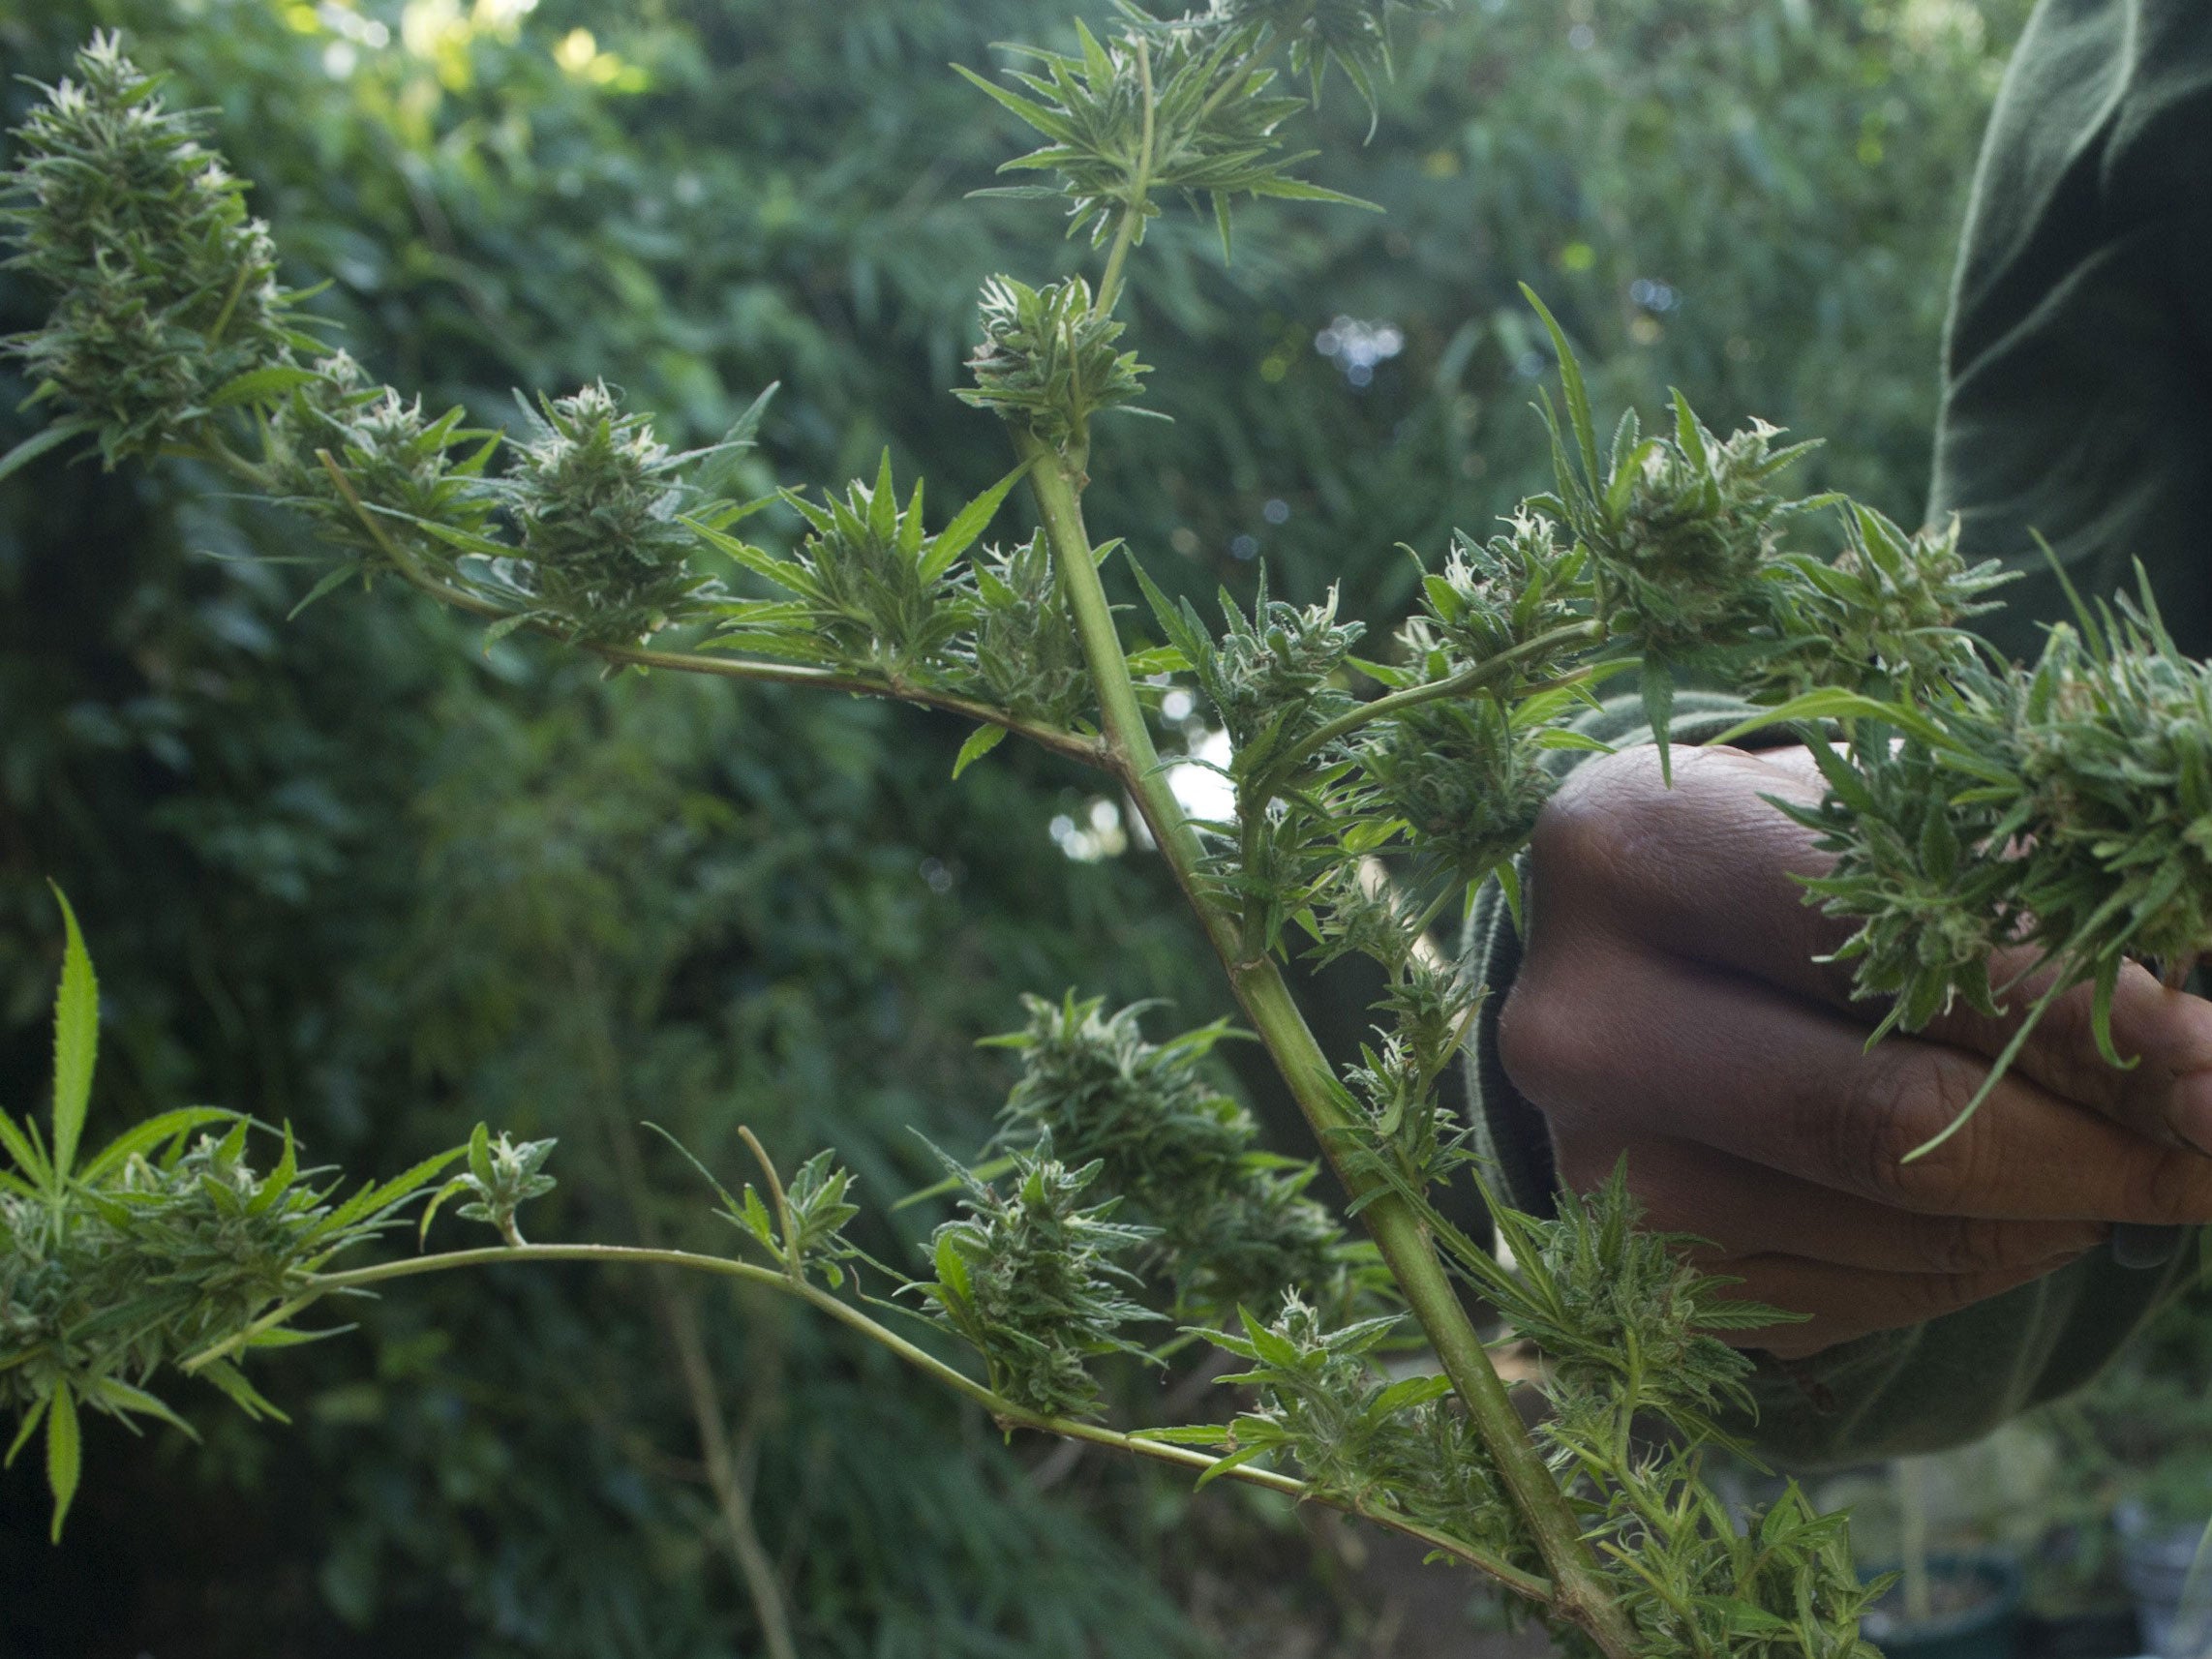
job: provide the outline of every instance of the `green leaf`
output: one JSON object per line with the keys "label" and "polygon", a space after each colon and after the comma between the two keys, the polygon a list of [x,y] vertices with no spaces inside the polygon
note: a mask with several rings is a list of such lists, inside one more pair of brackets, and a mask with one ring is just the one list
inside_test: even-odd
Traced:
{"label": "green leaf", "polygon": [[[958,1176],[950,1177],[909,1193],[890,1206],[891,1213],[895,1213],[920,1203],[962,1191],[966,1183]],[[996,1179],[1015,1167],[1016,1161],[1011,1156],[1002,1156],[971,1166],[966,1172],[976,1180],[987,1183]],[[977,1046],[1009,1046],[1013,1044],[993,1039],[984,1039]]]}
{"label": "green leaf", "polygon": [[196,1441],[199,1438],[196,1430],[156,1396],[111,1376],[96,1376],[86,1384],[87,1400],[116,1412],[150,1416],[178,1429]]}
{"label": "green leaf", "polygon": [[46,1470],[54,1506],[50,1533],[51,1542],[59,1543],[67,1514],[76,1493],[81,1471],[81,1448],[80,1428],[75,1400],[67,1382],[56,1383],[46,1420]]}
{"label": "green leaf", "polygon": [[1671,670],[1665,662],[1649,657],[1644,664],[1641,679],[1642,705],[1652,733],[1653,741],[1658,750],[1664,783],[1671,788],[1671,723],[1676,689]]}
{"label": "green leaf", "polygon": [[1130,1438],[1171,1444],[1210,1446],[1218,1446],[1227,1441],[1229,1431],[1220,1424],[1187,1426],[1141,1429],[1132,1432]]}
{"label": "green leaf", "polygon": [[467,1159],[470,1174],[487,1189],[495,1183],[495,1173],[490,1160],[488,1125],[480,1120],[474,1127],[467,1146]]}
{"label": "green leaf", "polygon": [[734,1220],[741,1220],[744,1211],[739,1200],[721,1184],[705,1163],[665,1128],[651,1121],[644,1121],[642,1126],[651,1131],[669,1143],[700,1175],[722,1200],[726,1213]]}
{"label": "green leaf", "polygon": [[1580,366],[1560,324],[1532,288],[1525,283],[1520,287],[1525,298],[1538,314],[1552,341],[1559,360],[1570,426],[1580,450],[1590,489],[1596,490],[1601,473],[1591,405]]}
{"label": "green leaf", "polygon": [[225,1393],[253,1421],[266,1417],[288,1425],[290,1421],[288,1415],[255,1389],[240,1371],[229,1360],[217,1360],[204,1365],[198,1374]]}
{"label": "green leaf", "polygon": [[1378,1419],[1386,1417],[1410,1406],[1446,1396],[1452,1392],[1451,1380],[1445,1375],[1429,1375],[1403,1379],[1383,1389],[1368,1406],[1369,1415]]}
{"label": "green leaf", "polygon": [[98,1046],[98,991],[96,976],[73,910],[58,886],[51,889],[63,912],[66,933],[64,963],[55,1002],[51,1187],[57,1192],[71,1173],[89,1101]]}
{"label": "green leaf", "polygon": [[954,71],[1035,130],[1062,143],[1079,142],[1079,135],[1071,123],[1046,107],[1001,87],[963,66],[954,64]]}
{"label": "green leaf", "polygon": [[1197,1478],[1195,1489],[1201,1489],[1215,1479],[1264,1455],[1270,1448],[1263,1444],[1243,1446],[1211,1463]]}
{"label": "green leaf", "polygon": [[43,1421],[49,1401],[42,1398],[35,1401],[23,1416],[4,1457],[0,1457],[0,1468],[12,1467],[16,1458],[34,1434]]}
{"label": "green leaf", "polygon": [[1379,204],[1303,181],[1287,178],[1268,178],[1256,183],[1251,189],[1254,196],[1286,199],[1304,200],[1349,206],[1377,213],[1387,211]]}
{"label": "green leaf", "polygon": [[271,404],[290,391],[324,378],[318,371],[290,364],[274,364],[241,374],[218,388],[207,400],[207,407],[217,409],[246,404]]}
{"label": "green leaf", "polygon": [[323,1238],[383,1214],[436,1177],[464,1154],[466,1148],[454,1148],[426,1160],[381,1186],[370,1185],[316,1224],[302,1242]]}
{"label": "green leaf", "polygon": [[26,1178],[41,1191],[48,1190],[53,1185],[50,1166],[32,1139],[25,1134],[5,1112],[0,1112],[0,1148],[4,1148]]}
{"label": "green leaf", "polygon": [[362,566],[360,560],[349,560],[329,571],[314,585],[306,595],[288,612],[285,619],[288,622],[361,572]]}
{"label": "green leaf", "polygon": [[780,382],[771,382],[744,410],[702,465],[694,480],[695,486],[707,496],[718,495],[734,479],[743,454],[754,447],[756,437],[770,404],[780,388]]}
{"label": "green leaf", "polygon": [[952,776],[956,779],[973,764],[996,748],[1009,735],[1007,728],[993,725],[984,725],[973,732],[963,744],[957,756]]}
{"label": "green leaf", "polygon": [[920,569],[925,581],[941,575],[980,537],[997,512],[1009,492],[1028,473],[1031,465],[1025,462],[962,508],[953,521],[931,543]]}
{"label": "green leaf", "polygon": [[95,423],[83,420],[73,420],[47,427],[15,446],[0,459],[0,481],[5,479],[45,453],[75,437],[95,430]]}
{"label": "green leaf", "polygon": [[239,1114],[225,1108],[198,1106],[172,1110],[143,1121],[108,1142],[83,1167],[79,1178],[90,1185],[135,1155],[146,1152],[165,1141],[209,1124],[237,1121]]}

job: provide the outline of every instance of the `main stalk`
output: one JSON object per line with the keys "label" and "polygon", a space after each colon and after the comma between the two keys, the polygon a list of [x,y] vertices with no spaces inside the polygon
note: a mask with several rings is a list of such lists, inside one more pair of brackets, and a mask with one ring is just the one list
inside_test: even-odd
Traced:
{"label": "main stalk", "polygon": [[1246,950],[1239,925],[1198,883],[1202,845],[1169,786],[1124,655],[1079,505],[1083,475],[1079,460],[1053,453],[1026,435],[1016,444],[1031,465],[1030,483],[1097,692],[1109,768],[1122,779],[1221,958],[1237,996],[1340,1180],[1353,1195],[1368,1199],[1360,1215],[1479,1433],[1553,1579],[1552,1610],[1582,1627],[1611,1659],[1632,1659],[1634,1638],[1586,1547],[1573,1511],[1531,1442],[1477,1333],[1435,1252],[1428,1230],[1410,1206],[1391,1191],[1368,1196],[1376,1181],[1348,1170],[1338,1152],[1352,1116],[1340,1084],[1271,956]]}

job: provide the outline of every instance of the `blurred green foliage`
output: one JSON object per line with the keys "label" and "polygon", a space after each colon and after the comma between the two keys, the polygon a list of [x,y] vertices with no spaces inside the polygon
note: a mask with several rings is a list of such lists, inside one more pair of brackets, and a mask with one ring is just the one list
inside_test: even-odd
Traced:
{"label": "blurred green foliage", "polygon": [[[66,467],[53,455],[0,492],[0,1100],[39,1091],[55,936],[43,879],[70,890],[102,963],[107,1038],[95,1131],[199,1099],[294,1122],[315,1158],[392,1169],[484,1119],[562,1141],[562,1183],[538,1224],[568,1237],[714,1236],[694,1179],[626,1126],[651,1116],[725,1174],[742,1174],[741,1121],[787,1159],[834,1143],[878,1205],[938,1173],[910,1126],[960,1153],[984,1143],[1013,1069],[973,1041],[1009,1025],[1022,990],[1173,999],[1186,1025],[1227,1011],[1148,859],[1065,857],[1051,823],[1095,824],[1079,778],[1009,746],[944,790],[963,732],[915,711],[681,679],[610,681],[519,640],[494,646],[396,592],[328,601],[287,622],[308,579],[280,562],[298,526],[192,481]],[[1270,562],[1277,590],[1373,619],[1398,609],[1454,524],[1477,532],[1542,478],[1542,432],[1524,406],[1550,361],[1513,285],[1550,294],[1611,405],[1679,382],[1721,427],[1754,412],[1833,439],[1802,476],[1918,520],[1949,259],[1982,118],[2026,0],[1467,0],[1410,24],[1372,144],[1359,99],[1332,94],[1322,184],[1385,204],[1387,218],[1293,208],[1247,216],[1227,270],[1210,222],[1163,220],[1132,332],[1171,426],[1128,422],[1102,462],[1094,522],[1168,550],[1194,596]],[[994,38],[1050,38],[1069,0],[644,0],[617,11],[571,0],[0,0],[0,68],[45,78],[96,26],[116,26],[215,126],[325,315],[376,374],[508,421],[509,386],[618,381],[676,443],[713,441],[770,378],[783,381],[750,482],[839,485],[884,448],[947,500],[1004,472],[999,424],[952,401],[985,276],[1042,282],[1067,267],[1010,206],[963,199],[1017,143],[1010,121],[941,66],[988,64]],[[719,1543],[665,1309],[636,1283],[582,1271],[411,1290],[261,1378],[300,1425],[277,1436],[203,1412],[204,1448],[167,1439],[82,1496],[67,1553],[50,1554],[35,1480],[0,1484],[1,1649],[600,1656],[752,1651],[755,1616]],[[709,1358],[805,1652],[899,1655],[1264,1651],[1266,1632],[1193,1614],[1192,1572],[1157,1543],[1186,1499],[1131,1470],[1088,1463],[1057,1480],[854,1343],[742,1292],[699,1297]],[[1242,1497],[1197,1499],[1253,1572],[1285,1558]],[[0,276],[0,332],[37,320],[31,292]],[[866,1248],[907,1261],[937,1209]]]}

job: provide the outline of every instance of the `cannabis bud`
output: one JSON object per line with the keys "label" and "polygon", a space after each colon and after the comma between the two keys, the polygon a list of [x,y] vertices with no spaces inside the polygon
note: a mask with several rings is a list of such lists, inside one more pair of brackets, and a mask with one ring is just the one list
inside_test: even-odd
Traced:
{"label": "cannabis bud", "polygon": [[15,136],[25,153],[11,179],[5,215],[23,250],[9,262],[58,289],[61,297],[45,327],[5,342],[39,387],[34,397],[56,397],[97,433],[106,464],[154,452],[212,407],[235,400],[242,377],[287,362],[297,339],[287,317],[293,297],[277,284],[275,254],[264,226],[246,214],[243,186],[200,141],[200,123],[192,115],[166,110],[154,97],[156,82],[124,56],[114,34],[102,34],[76,57],[76,75],[51,88]]}
{"label": "cannabis bud", "polygon": [[1208,1080],[1202,1062],[1228,1034],[1226,1022],[1205,1026],[1155,1045],[1141,1035],[1142,1004],[1106,1015],[1102,999],[1077,1001],[1072,995],[1059,1003],[1026,996],[1026,1029],[989,1041],[1019,1053],[1023,1071],[1002,1109],[997,1145],[1013,1149],[1056,1148],[1068,1161],[1099,1161],[1101,1191],[1122,1199],[1128,1216],[1157,1235],[1144,1264],[1172,1273],[1177,1312],[1195,1319],[1217,1319],[1241,1301],[1271,1307],[1288,1285],[1327,1282],[1341,1232],[1327,1211],[1303,1194],[1315,1171],[1310,1165],[1286,1169],[1260,1150],[1252,1115]]}
{"label": "cannabis bud", "polygon": [[1625,447],[1617,444],[1617,478],[1625,477],[1624,498],[1584,532],[1598,572],[1627,615],[1620,619],[1654,654],[1673,659],[1709,646],[1734,642],[1770,618],[1772,594],[1765,580],[1785,519],[1803,508],[1772,488],[1776,475],[1805,451],[1803,445],[1774,450],[1777,429],[1759,421],[1721,441],[1705,430],[1682,407],[1676,436],[1639,445],[1630,425]]}
{"label": "cannabis bud", "polygon": [[1154,1317],[1128,1295],[1139,1282],[1113,1257],[1140,1247],[1152,1231],[1111,1222],[1115,1201],[1081,1203],[1104,1166],[1096,1161],[1073,1170],[1053,1157],[1048,1137],[1033,1155],[1015,1154],[1011,1189],[1003,1192],[948,1158],[945,1167],[965,1188],[964,1217],[939,1226],[931,1244],[937,1280],[915,1288],[934,1306],[934,1315],[975,1347],[986,1362],[993,1390],[1043,1415],[1080,1418],[1098,1415],[1098,1391],[1086,1362],[1108,1352],[1142,1353],[1118,1332],[1127,1324]]}
{"label": "cannabis bud", "polygon": [[1263,579],[1250,618],[1223,593],[1227,630],[1215,646],[1201,678],[1232,740],[1240,749],[1257,743],[1269,729],[1292,722],[1301,727],[1316,726],[1350,706],[1350,700],[1331,685],[1353,647],[1365,634],[1364,624],[1337,620],[1338,591],[1333,585],[1324,602],[1301,607],[1268,597]]}
{"label": "cannabis bud", "polygon": [[500,562],[498,573],[529,598],[534,619],[545,621],[571,639],[626,645],[699,613],[716,587],[688,564],[696,535],[679,517],[693,493],[678,474],[695,456],[671,454],[644,415],[624,412],[617,395],[602,382],[524,409],[533,432],[519,447],[515,468],[497,486],[519,530],[518,556]]}
{"label": "cannabis bud", "polygon": [[1433,13],[1444,9],[1445,0],[1213,0],[1213,14],[1239,27],[1263,26],[1288,43],[1290,73],[1308,77],[1313,98],[1318,102],[1324,72],[1331,62],[1343,68],[1372,111],[1376,106],[1375,79],[1392,74],[1389,15],[1397,11]]}
{"label": "cannabis bud", "polygon": [[1401,1322],[1385,1315],[1328,1330],[1314,1308],[1292,1295],[1275,1319],[1263,1324],[1240,1310],[1241,1334],[1207,1331],[1208,1342],[1250,1363],[1251,1369],[1217,1379],[1256,1390],[1258,1403],[1232,1422],[1225,1437],[1231,1448],[1215,1472],[1268,1454],[1287,1453],[1316,1489],[1372,1511],[1396,1512],[1510,1556],[1530,1552],[1477,1433],[1448,1397],[1449,1382],[1434,1374],[1392,1381],[1376,1362],[1375,1351]]}
{"label": "cannabis bud", "polygon": [[976,619],[973,654],[977,674],[991,701],[1015,715],[1066,730],[1091,717],[1094,704],[1089,672],[1051,560],[1047,539],[1041,531],[1009,551],[986,546],[974,561]]}
{"label": "cannabis bud", "polygon": [[448,1196],[463,1195],[470,1199],[458,1212],[463,1218],[494,1225],[510,1247],[521,1247],[525,1242],[515,1220],[521,1204],[553,1191],[558,1182],[542,1170],[558,1142],[554,1139],[515,1143],[503,1131],[495,1140],[484,1124],[479,1122],[467,1145],[467,1169],[447,1182],[426,1207],[418,1230],[426,1235],[433,1217]]}
{"label": "cannabis bud", "polygon": [[2091,935],[2103,918],[2124,949],[2161,963],[2177,981],[2212,943],[2212,666],[2185,658],[2160,622],[2145,582],[2141,606],[2123,600],[2121,612],[2099,624],[2085,617],[2082,630],[2054,627],[2036,669],[2021,688],[2014,732],[2028,807],[2021,903],[2037,920],[2040,936],[2056,943]]}
{"label": "cannabis bud", "polygon": [[1555,785],[1532,732],[1517,729],[1511,710],[1500,701],[1486,696],[1424,703],[1374,727],[1359,748],[1358,759],[1382,804],[1406,823],[1410,847],[1468,881],[1485,876],[1526,844]]}
{"label": "cannabis bud", "polygon": [[1959,550],[1959,521],[1909,534],[1872,508],[1846,502],[1842,514],[1847,546],[1832,563],[1800,555],[1787,560],[1795,579],[1786,600],[1788,648],[1751,675],[1745,689],[1792,694],[1822,686],[1880,692],[1932,687],[1972,661],[1975,648],[1960,622],[1997,607],[1984,595],[2014,578],[1993,559],[1969,566]]}
{"label": "cannabis bud", "polygon": [[[426,416],[419,399],[407,400],[391,387],[368,384],[358,365],[343,350],[319,360],[315,377],[285,395],[266,423],[263,468],[272,493],[314,519],[324,540],[350,553],[364,570],[389,567],[395,544],[435,569],[450,565],[457,546],[479,545],[497,498],[482,483],[482,471],[494,449],[483,434],[466,429],[458,406],[434,420]],[[326,455],[342,476],[334,478]]]}
{"label": "cannabis bud", "polygon": [[1115,349],[1125,325],[1095,313],[1090,286],[1078,276],[1037,289],[1002,275],[986,283],[981,302],[982,342],[968,363],[977,386],[956,394],[973,407],[994,409],[1008,421],[1023,425],[1049,449],[1080,451],[1087,446],[1090,417],[1103,410],[1130,406],[1141,392],[1141,377],[1148,372],[1133,352]]}
{"label": "cannabis bud", "polygon": [[1591,589],[1583,569],[1587,561],[1580,548],[1560,545],[1553,522],[1523,507],[1508,522],[1508,530],[1484,542],[1455,530],[1442,571],[1424,577],[1422,615],[1409,620],[1403,636],[1409,654],[1416,657],[1440,648],[1455,666],[1476,665],[1573,621],[1587,612]]}

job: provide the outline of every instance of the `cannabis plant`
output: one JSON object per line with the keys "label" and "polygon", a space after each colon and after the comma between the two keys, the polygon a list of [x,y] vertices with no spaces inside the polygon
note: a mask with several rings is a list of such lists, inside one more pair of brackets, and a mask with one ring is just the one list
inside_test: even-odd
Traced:
{"label": "cannabis plant", "polygon": [[[1484,994],[1451,926],[1482,882],[1505,887],[1553,785],[1548,753],[1593,744],[1574,722],[1606,681],[1631,673],[1662,746],[1680,676],[1736,688],[1815,748],[1828,792],[1797,812],[1835,857],[1810,896],[1857,926],[1844,954],[1906,1029],[1964,999],[1990,1010],[2033,981],[2026,1025],[2071,985],[2095,985],[2100,1034],[2122,961],[2185,973],[2212,933],[2212,673],[2175,651],[2146,595],[2056,630],[2033,667],[1989,662],[1965,630],[1998,580],[1945,529],[1910,533],[1853,502],[1790,494],[1795,446],[1762,424],[1719,436],[1680,397],[1650,429],[1631,414],[1602,438],[1567,337],[1530,293],[1559,361],[1559,397],[1543,399],[1557,480],[1493,534],[1456,534],[1393,638],[1375,643],[1324,602],[1222,596],[1219,620],[1163,591],[1142,550],[1094,538],[1083,509],[1093,446],[1143,408],[1145,375],[1121,310],[1154,220],[1188,205],[1212,218],[1227,256],[1235,209],[1259,198],[1357,205],[1304,179],[1289,124],[1340,82],[1374,106],[1398,0],[1216,0],[1180,16],[1124,5],[1104,36],[1077,22],[1072,51],[1014,45],[1000,73],[961,72],[1035,139],[994,194],[1053,204],[1098,257],[1095,274],[985,285],[965,402],[1005,426],[1009,470],[985,494],[942,516],[889,465],[839,489],[731,496],[768,395],[715,447],[680,455],[608,384],[528,397],[514,437],[410,399],[322,342],[233,180],[111,36],[95,40],[22,130],[6,210],[21,266],[54,290],[46,325],[12,342],[53,423],[0,463],[0,477],[52,447],[88,440],[107,467],[186,456],[293,508],[325,571],[302,603],[380,582],[625,671],[697,674],[897,700],[972,721],[960,770],[1012,736],[1099,773],[1132,801],[1348,1200],[1333,1214],[1307,1165],[1269,1156],[1207,1070],[1220,1026],[1155,1041],[1140,1010],[1038,998],[1006,1044],[1022,1071],[980,1163],[944,1159],[957,1209],[918,1261],[877,1262],[850,1240],[856,1184],[829,1150],[735,1192],[701,1167],[740,1254],[526,1240],[519,1213],[551,1184],[551,1147],[490,1132],[349,1197],[336,1173],[303,1168],[291,1135],[209,1107],[167,1114],[80,1158],[98,1036],[91,964],[67,911],[53,1102],[45,1124],[0,1118],[0,1384],[19,1453],[43,1433],[57,1538],[79,1478],[81,1412],[185,1423],[168,1397],[202,1376],[257,1415],[275,1412],[245,1372],[319,1304],[427,1272],[561,1260],[698,1271],[777,1291],[867,1337],[998,1421],[1348,1510],[1483,1575],[1580,1652],[1856,1655],[1867,1599],[1841,1525],[1796,1492],[1745,1518],[1702,1479],[1751,1365],[1726,1339],[1789,1319],[1690,1265],[1678,1239],[1640,1231],[1624,1173],[1541,1221],[1490,1200],[1500,1253],[1452,1224],[1439,1197],[1486,1178],[1443,1086]],[[1235,1357],[1227,1422],[1110,1427],[1101,1364],[1156,1361],[1199,1342]],[[1384,980],[1372,1041],[1342,1065],[1316,1042],[1283,973],[1295,955],[1369,957]],[[1176,794],[1160,712],[1170,691],[1195,699],[1228,740],[1221,815],[1195,818]],[[1544,1356],[1545,1413],[1526,1428],[1469,1308],[1471,1291]],[[453,1199],[498,1242],[422,1249]],[[1801,539],[1812,519],[1839,520],[1842,556],[1824,560]]]}

